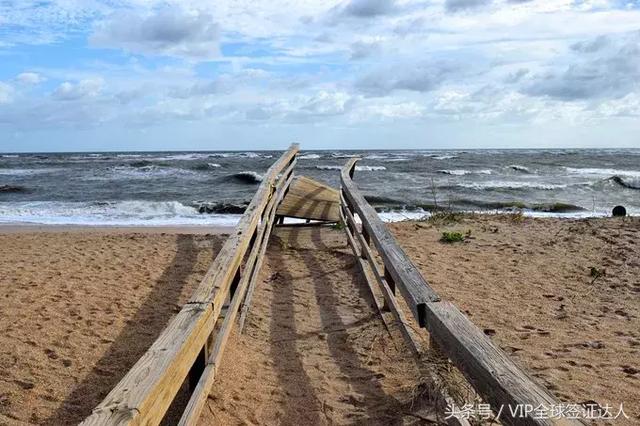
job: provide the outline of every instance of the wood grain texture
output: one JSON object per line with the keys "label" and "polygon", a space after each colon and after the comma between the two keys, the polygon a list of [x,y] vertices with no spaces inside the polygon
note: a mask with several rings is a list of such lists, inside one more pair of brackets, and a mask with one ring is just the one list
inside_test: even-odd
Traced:
{"label": "wood grain texture", "polygon": [[281,175],[277,187],[276,193],[272,195],[257,231],[255,240],[245,264],[245,272],[241,279],[214,340],[210,355],[207,360],[207,364],[178,424],[180,426],[196,425],[205,404],[219,367],[225,347],[250,284],[255,283],[261,267],[268,243],[274,219],[277,205],[281,200],[284,193],[293,180],[292,169]]}
{"label": "wood grain texture", "polygon": [[[341,203],[351,207],[359,216],[364,230],[376,246],[385,266],[385,279],[392,280],[399,289],[417,320],[423,321],[420,325],[426,327],[431,337],[438,347],[456,366],[496,413],[503,407],[500,422],[510,425],[579,425],[582,421],[570,419],[538,419],[530,415],[523,417],[511,416],[509,407],[528,405],[532,407],[558,405],[559,401],[547,390],[524,371],[502,350],[450,302],[442,301],[430,287],[381,221],[373,209],[366,201],[352,180],[353,173],[357,159],[351,159],[341,171],[342,193]],[[389,302],[394,300],[390,286],[383,286],[387,291],[384,298]],[[356,227],[354,217],[348,217],[349,227],[352,231]],[[359,233],[362,249],[367,250],[365,237]],[[423,303],[421,314],[413,309],[418,302]],[[347,216],[351,215],[349,208],[344,208]],[[372,259],[370,252],[367,257]]]}
{"label": "wood grain texture", "polygon": [[493,407],[505,407],[500,418],[502,423],[512,425],[577,425],[582,423],[576,420],[566,419],[536,419],[529,417],[523,418],[510,416],[508,406],[514,407],[527,404],[537,407],[541,403],[548,407],[559,404],[558,400],[546,389],[536,382],[462,313],[450,302],[442,301],[429,304],[427,310],[427,321],[430,334],[439,347],[463,373],[479,394]]}
{"label": "wood grain texture", "polygon": [[363,223],[363,227],[374,243],[388,270],[393,280],[397,284],[420,327],[425,327],[425,309],[428,302],[439,301],[439,297],[422,276],[417,268],[410,260],[378,216],[377,212],[371,207],[360,192],[350,176],[358,159],[354,158],[348,162],[341,172],[342,191],[346,200],[358,215]]}
{"label": "wood grain texture", "polygon": [[273,187],[278,175],[288,168],[293,168],[299,147],[293,144],[270,168],[235,231],[227,240],[201,283],[189,301],[169,324],[148,350],[83,423],[85,425],[155,425],[159,424],[198,355],[213,331],[233,279],[247,250],[262,213],[273,193]]}
{"label": "wood grain texture", "polygon": [[301,176],[297,176],[277,210],[277,215],[282,216],[309,219],[327,221],[339,221],[339,208],[340,204],[338,191],[324,184],[307,177]]}
{"label": "wood grain texture", "polygon": [[[419,356],[421,349],[420,345],[410,332],[407,321],[387,283],[383,276],[381,275],[370,248],[362,234],[356,231],[356,235],[360,244],[359,248],[354,248],[354,256],[360,254],[359,264],[361,264],[361,268],[365,269],[364,261],[367,260],[369,268],[373,274],[387,306],[397,321],[399,328],[407,344],[414,354],[414,355]],[[352,224],[345,228],[350,242],[353,246],[357,245],[351,236],[351,232],[349,228],[358,230],[355,219],[348,209],[344,209],[342,212],[345,223]],[[376,299],[379,311],[382,312],[382,308]]]}
{"label": "wood grain texture", "polygon": [[[241,314],[238,325],[238,332],[242,333],[247,316],[248,316],[255,288],[257,284],[259,272],[261,269],[264,257],[268,244],[268,236],[265,243],[261,248],[261,252],[256,265],[252,274],[244,301],[242,305]],[[275,223],[276,213],[277,207],[287,192],[292,182],[293,176],[293,172],[289,176],[285,175],[286,180],[284,184],[279,188],[275,198],[276,200],[276,208],[273,209],[268,218],[268,227],[267,234],[271,236],[271,231]]]}

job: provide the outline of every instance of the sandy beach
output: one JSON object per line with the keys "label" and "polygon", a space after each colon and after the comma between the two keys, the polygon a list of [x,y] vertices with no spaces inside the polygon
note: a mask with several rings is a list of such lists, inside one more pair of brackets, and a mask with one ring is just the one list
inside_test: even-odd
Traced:
{"label": "sandy beach", "polygon": [[[565,402],[576,403],[594,401],[602,406],[611,405],[615,416],[621,403],[630,420],[620,419],[614,424],[639,424],[640,413],[640,218],[583,220],[522,218],[515,215],[472,215],[452,221],[404,222],[390,225],[397,238],[428,281],[443,298],[451,300],[507,352]],[[439,241],[445,231],[471,232],[464,242],[449,244]]]}
{"label": "sandy beach", "polygon": [[88,415],[145,351],[198,284],[223,241],[222,236],[213,234],[206,228],[165,228],[161,229],[139,228],[25,227],[0,228],[0,420],[0,424],[44,424],[53,425],[76,424]]}
{"label": "sandy beach", "polygon": [[[517,361],[565,402],[610,404],[616,413],[621,402],[629,419],[618,424],[636,424],[640,418],[640,331],[640,246],[640,222],[639,218],[567,220],[474,215],[454,218],[450,221],[413,221],[390,225],[398,240],[441,296],[456,303],[468,316]],[[0,390],[0,424],[77,424],[105,396],[148,347],[194,289],[223,242],[223,235],[205,229],[165,228],[19,228],[0,229]],[[243,338],[233,335],[199,424],[348,424],[352,423],[387,424],[393,417],[416,422],[424,407],[411,405],[419,374],[410,358],[385,331],[382,321],[376,318],[343,233],[333,228],[280,229],[274,232]],[[449,244],[439,241],[443,231],[461,231],[466,241]],[[601,272],[592,277],[591,267]]]}

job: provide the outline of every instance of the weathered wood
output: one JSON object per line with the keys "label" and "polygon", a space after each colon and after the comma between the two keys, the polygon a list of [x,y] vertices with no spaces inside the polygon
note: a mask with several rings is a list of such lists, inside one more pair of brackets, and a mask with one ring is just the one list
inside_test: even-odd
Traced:
{"label": "weathered wood", "polygon": [[315,180],[302,176],[298,176],[294,181],[290,187],[282,202],[278,207],[277,214],[281,216],[328,221],[335,221],[339,220],[339,194],[337,190]]}
{"label": "weathered wood", "polygon": [[[503,351],[450,302],[440,300],[431,288],[427,293],[418,291],[417,285],[428,286],[417,269],[402,250],[361,194],[351,179],[356,160],[350,160],[343,169],[341,175],[344,198],[342,202],[351,205],[361,218],[363,228],[368,232],[384,262],[385,270],[398,287],[410,307],[418,300],[424,300],[424,311],[423,324],[438,347],[462,372],[476,390],[496,413],[502,408],[500,422],[510,425],[577,425],[583,423],[573,419],[536,419],[529,413],[522,417],[512,417],[509,407],[514,409],[518,406],[558,406],[559,402],[553,395],[525,372]],[[368,248],[362,236],[362,249]],[[395,300],[390,292],[386,296],[391,300]]]}
{"label": "weathered wood", "polygon": [[213,327],[212,309],[210,304],[189,304],[180,311],[150,348],[139,360],[120,383],[115,387],[105,399],[82,424],[93,425],[159,424],[202,347]]}
{"label": "weathered wood", "polygon": [[[251,305],[252,299],[256,285],[257,285],[259,272],[261,268],[268,243],[268,239],[261,249],[261,253],[259,257],[249,284],[245,298],[242,306],[242,310],[238,326],[239,333],[241,334]],[[275,207],[273,210],[268,219],[268,228],[267,232],[270,236],[275,219],[275,212],[278,205],[284,196],[292,181],[293,175],[291,175],[276,195]]]}
{"label": "weathered wood", "polygon": [[283,194],[293,179],[292,169],[282,175],[278,183],[276,192],[272,197],[264,213],[263,218],[255,235],[254,243],[245,264],[245,272],[238,285],[237,291],[231,302],[221,326],[216,335],[212,349],[196,387],[180,420],[179,426],[195,425],[205,404],[211,387],[219,368],[224,350],[243,300],[249,297],[248,290],[255,281],[259,273],[268,243],[277,206],[281,199]]}
{"label": "weathered wood", "polygon": [[527,404],[536,407],[541,403],[548,407],[560,404],[548,390],[538,384],[503,351],[450,302],[442,301],[435,303],[429,303],[427,311],[427,321],[430,334],[439,347],[463,373],[479,394],[494,408],[505,407],[500,418],[502,423],[513,425],[553,425],[562,424],[573,425],[582,423],[569,419],[540,419],[511,417],[508,406],[514,407]]}
{"label": "weathered wood", "polygon": [[245,254],[260,217],[272,194],[272,187],[279,173],[288,167],[292,167],[299,149],[297,145],[292,145],[290,149],[270,168],[235,231],[226,241],[203,280],[188,302],[170,323],[148,350],[83,423],[89,425],[143,424],[148,425],[159,424],[185,378],[208,339],[218,318],[232,281]]}
{"label": "weathered wood", "polygon": [[[375,277],[384,299],[385,304],[381,307],[377,302],[378,310],[382,316],[384,307],[387,306],[397,321],[401,332],[407,344],[414,354],[414,355],[419,356],[421,349],[420,345],[412,335],[405,317],[387,283],[385,279],[380,273],[370,248],[365,242],[364,237],[361,233],[356,232],[360,245],[360,257],[359,261],[362,262],[367,259],[369,266]],[[348,209],[343,209],[342,214],[346,213],[345,223],[350,222],[356,227],[355,219],[352,214]],[[350,237],[349,241],[355,246],[355,242]],[[357,249],[354,249],[354,255],[357,255]],[[349,237],[351,233],[345,228]]]}
{"label": "weathered wood", "polygon": [[425,309],[428,302],[439,301],[439,297],[422,276],[418,270],[395,240],[378,216],[375,210],[366,201],[351,178],[357,159],[355,158],[350,160],[341,172],[342,191],[349,204],[360,217],[363,225],[379,252],[393,280],[399,287],[419,326],[424,328],[426,314]]}

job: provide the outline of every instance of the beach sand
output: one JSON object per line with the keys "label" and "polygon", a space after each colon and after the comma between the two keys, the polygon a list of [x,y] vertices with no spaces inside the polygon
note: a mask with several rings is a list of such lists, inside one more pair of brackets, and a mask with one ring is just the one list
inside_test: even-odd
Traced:
{"label": "beach sand", "polygon": [[[582,220],[525,218],[515,215],[472,215],[458,222],[407,222],[392,224],[391,229],[428,281],[443,298],[452,301],[509,354],[565,402],[578,403],[589,401],[612,406],[614,415],[618,413],[620,404],[631,419],[614,424],[640,424],[640,218]],[[446,244],[439,241],[443,231],[472,232],[463,243]],[[592,266],[606,273],[598,278],[590,274]]]}
{"label": "beach sand", "polygon": [[224,239],[207,228],[167,228],[157,229],[141,228],[19,227],[0,228],[0,374],[0,424],[42,424],[55,425],[76,424],[87,416],[146,350],[199,283]]}
{"label": "beach sand", "polygon": [[[614,406],[614,415],[622,401],[629,420],[618,424],[637,424],[640,418],[640,269],[640,219],[606,219],[566,220],[474,215],[448,222],[406,222],[389,225],[399,241],[443,299],[451,300],[518,362],[563,400],[578,403],[591,400]],[[149,346],[199,282],[224,239],[201,229],[41,229],[0,230],[0,424],[74,424],[89,414]],[[424,406],[410,404],[421,374],[398,339],[391,339],[374,311],[343,232],[330,228],[281,228],[274,232],[243,336],[232,336],[199,424],[305,424],[352,423],[383,424],[401,416],[410,423]],[[472,231],[464,243],[446,244],[438,241],[444,230]],[[591,266],[607,273],[597,278],[591,276]]]}
{"label": "beach sand", "polygon": [[367,285],[360,273],[343,231],[325,227],[277,228],[271,240],[262,274],[263,281],[257,288],[242,338],[231,338],[199,425],[227,425],[266,424],[301,425],[356,424],[379,425],[397,424],[401,419],[406,425],[423,424],[418,416],[432,416],[428,402],[415,393],[422,378],[416,362],[398,334],[393,340],[375,310]]}

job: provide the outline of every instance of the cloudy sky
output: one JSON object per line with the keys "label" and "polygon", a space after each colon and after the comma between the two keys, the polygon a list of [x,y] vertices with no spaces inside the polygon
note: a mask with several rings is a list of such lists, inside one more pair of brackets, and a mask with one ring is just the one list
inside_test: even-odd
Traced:
{"label": "cloudy sky", "polygon": [[306,148],[640,147],[640,0],[436,0],[430,1],[378,0],[168,0],[0,0],[0,151],[46,151],[188,149],[280,149],[297,140]]}

